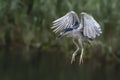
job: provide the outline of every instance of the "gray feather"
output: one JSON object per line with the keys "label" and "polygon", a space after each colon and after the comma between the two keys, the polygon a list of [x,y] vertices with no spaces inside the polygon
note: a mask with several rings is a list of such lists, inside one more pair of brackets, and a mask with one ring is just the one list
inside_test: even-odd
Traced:
{"label": "gray feather", "polygon": [[77,15],[74,11],[71,11],[64,16],[54,21],[53,22],[53,27],[50,28],[55,29],[52,31],[56,33],[61,31],[66,28],[72,28],[76,21],[77,22],[79,23],[79,19]]}
{"label": "gray feather", "polygon": [[102,32],[100,26],[91,15],[88,14],[83,12],[82,14],[81,12],[81,24],[83,28],[83,35],[89,38],[94,38],[92,39],[96,38],[96,34],[98,37]]}

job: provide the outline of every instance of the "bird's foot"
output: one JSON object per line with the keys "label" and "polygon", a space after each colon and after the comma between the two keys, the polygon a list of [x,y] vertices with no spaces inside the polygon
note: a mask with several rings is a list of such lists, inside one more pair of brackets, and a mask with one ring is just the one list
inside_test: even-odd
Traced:
{"label": "bird's foot", "polygon": [[75,61],[75,56],[77,55],[74,54],[72,55],[71,64]]}
{"label": "bird's foot", "polygon": [[80,58],[79,63],[80,64],[84,63],[83,62],[83,58]]}
{"label": "bird's foot", "polygon": [[83,53],[84,49],[82,47],[80,58],[79,64],[82,64],[83,62]]}

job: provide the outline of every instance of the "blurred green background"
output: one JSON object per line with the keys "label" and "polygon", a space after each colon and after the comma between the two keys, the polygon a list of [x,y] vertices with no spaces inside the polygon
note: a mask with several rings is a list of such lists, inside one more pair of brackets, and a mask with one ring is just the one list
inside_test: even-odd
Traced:
{"label": "blurred green background", "polygon": [[[0,80],[120,80],[120,4],[119,0],[0,0]],[[73,51],[77,48],[75,46],[69,38],[65,38],[65,37],[57,41],[55,35],[50,28],[52,25],[52,21],[64,15],[71,10],[75,11],[79,16],[82,11],[92,14],[97,21],[99,22],[102,28],[103,32],[103,34],[95,40],[94,44],[91,46],[85,45],[84,63],[80,65],[78,65],[79,57],[80,53],[76,58],[76,62],[72,64],[70,62]]]}

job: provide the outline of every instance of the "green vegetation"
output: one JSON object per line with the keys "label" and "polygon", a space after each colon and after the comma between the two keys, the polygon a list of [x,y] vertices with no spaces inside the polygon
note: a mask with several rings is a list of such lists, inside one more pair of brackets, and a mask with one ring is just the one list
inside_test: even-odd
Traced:
{"label": "green vegetation", "polygon": [[[120,79],[119,75],[120,73],[120,41],[120,5],[119,0],[0,0],[0,76],[0,80],[35,80],[39,79],[46,80],[50,79],[53,80],[66,80],[71,79],[75,80],[79,79],[88,80],[118,80]],[[79,56],[77,56],[77,59],[75,63],[71,65],[70,62],[71,58],[71,54],[75,49],[75,47],[71,40],[67,38],[63,38],[57,41],[55,35],[50,28],[52,25],[52,21],[64,15],[71,10],[75,11],[79,14],[84,11],[85,12],[89,13],[94,16],[94,17],[100,24],[102,28],[103,32],[103,34],[95,40],[95,43],[91,46],[84,45],[87,47],[85,47],[84,62],[81,66],[78,66],[78,60]]]}

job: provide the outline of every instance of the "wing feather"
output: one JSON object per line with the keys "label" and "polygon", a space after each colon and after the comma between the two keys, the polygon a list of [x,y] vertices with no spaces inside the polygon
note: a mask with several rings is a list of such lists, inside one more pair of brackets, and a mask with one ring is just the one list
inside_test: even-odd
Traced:
{"label": "wing feather", "polygon": [[61,31],[66,28],[72,28],[75,23],[76,22],[80,23],[79,20],[78,16],[77,15],[74,11],[71,11],[67,13],[67,14],[60,18],[54,21],[53,22],[53,27],[50,28],[55,29],[52,31],[56,33]]}
{"label": "wing feather", "polygon": [[96,20],[90,15],[86,13],[82,12],[81,15],[81,24],[83,28],[83,35],[89,38],[93,38],[92,39],[96,38],[96,36],[98,36],[102,33],[100,25],[96,22],[98,21],[94,21]]}

